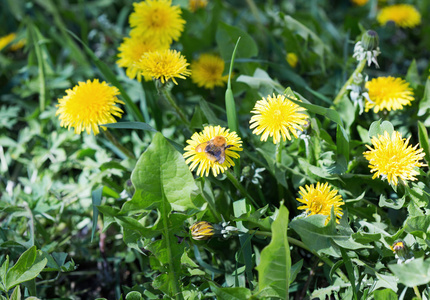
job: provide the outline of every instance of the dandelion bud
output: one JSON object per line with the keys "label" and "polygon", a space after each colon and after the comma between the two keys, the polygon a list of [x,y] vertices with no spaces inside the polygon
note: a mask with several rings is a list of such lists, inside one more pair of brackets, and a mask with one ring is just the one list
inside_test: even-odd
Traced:
{"label": "dandelion bud", "polygon": [[361,38],[362,45],[365,51],[372,51],[377,49],[379,45],[379,39],[378,35],[375,31],[371,30],[368,30],[367,32],[363,34],[362,39]]}
{"label": "dandelion bud", "polygon": [[201,221],[194,223],[190,228],[191,234],[193,239],[198,240],[207,240],[214,236],[215,230],[212,224],[206,221]]}
{"label": "dandelion bud", "polygon": [[397,240],[391,247],[391,248],[393,251],[399,258],[406,259],[407,253],[408,255],[408,250],[403,240]]}

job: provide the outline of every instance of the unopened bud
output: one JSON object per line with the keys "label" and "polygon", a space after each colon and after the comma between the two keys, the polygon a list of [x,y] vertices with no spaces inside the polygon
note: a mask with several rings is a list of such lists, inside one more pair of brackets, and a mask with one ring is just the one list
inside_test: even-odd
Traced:
{"label": "unopened bud", "polygon": [[193,239],[198,240],[207,240],[214,236],[215,230],[212,224],[206,221],[201,221],[194,223],[190,228],[191,234]]}
{"label": "unopened bud", "polygon": [[377,49],[379,45],[379,39],[378,35],[375,31],[371,30],[368,30],[367,32],[363,34],[362,39],[361,38],[362,45],[365,51],[372,51]]}

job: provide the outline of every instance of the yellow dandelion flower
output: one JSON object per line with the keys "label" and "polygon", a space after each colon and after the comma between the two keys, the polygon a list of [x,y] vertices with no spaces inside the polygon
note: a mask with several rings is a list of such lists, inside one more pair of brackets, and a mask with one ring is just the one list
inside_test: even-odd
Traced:
{"label": "yellow dandelion flower", "polygon": [[204,8],[207,6],[208,2],[207,0],[189,0],[189,10],[192,12],[194,12],[199,9]]}
{"label": "yellow dandelion flower", "polygon": [[293,68],[295,68],[297,66],[298,62],[298,57],[296,53],[291,52],[287,53],[286,58],[286,59],[289,65]]}
{"label": "yellow dandelion flower", "polygon": [[341,195],[339,195],[337,190],[328,185],[328,183],[322,184],[318,182],[315,187],[313,184],[305,186],[306,190],[302,187],[299,187],[300,191],[299,193],[301,197],[295,199],[304,205],[298,207],[298,209],[305,210],[306,215],[314,215],[318,214],[327,216],[325,223],[326,225],[330,220],[332,207],[334,207],[334,213],[336,217],[336,222],[338,223],[343,214],[342,210],[340,206],[344,204]]}
{"label": "yellow dandelion flower", "polygon": [[130,25],[134,33],[145,38],[153,38],[158,40],[163,44],[171,44],[173,40],[177,41],[181,35],[181,34],[184,29],[185,20],[181,19],[181,10],[179,6],[171,6],[171,0],[147,0],[139,3],[134,3],[134,11],[130,16]]}
{"label": "yellow dandelion flower", "polygon": [[184,79],[192,73],[187,67],[189,64],[181,53],[174,50],[167,49],[165,50],[157,51],[144,53],[144,54],[136,65],[139,70],[144,76],[148,76],[155,79],[160,79],[163,84],[170,79],[176,84],[178,84],[175,79],[175,77],[179,78]]}
{"label": "yellow dandelion flower", "polygon": [[223,87],[228,79],[228,75],[223,76],[224,69],[225,65],[224,61],[218,56],[209,54],[202,54],[197,61],[193,61],[190,68],[192,73],[191,77],[192,81],[198,85],[199,87],[203,87],[209,89],[214,89],[215,86]]}
{"label": "yellow dandelion flower", "polygon": [[18,50],[23,48],[26,45],[27,41],[25,38],[23,38],[19,40],[11,45],[10,48],[11,51],[18,51]]}
{"label": "yellow dandelion flower", "polygon": [[189,167],[191,171],[197,168],[197,176],[208,176],[211,169],[213,174],[215,176],[221,173],[224,173],[229,167],[234,166],[233,158],[238,158],[241,156],[235,151],[242,151],[241,145],[242,141],[235,132],[229,132],[229,130],[220,126],[206,126],[201,133],[195,133],[192,135],[190,140],[186,140],[188,145],[183,149],[186,151],[183,155],[186,159],[186,163],[191,165]]}
{"label": "yellow dandelion flower", "polygon": [[16,37],[16,33],[11,33],[5,36],[0,37],[0,51],[10,44]]}
{"label": "yellow dandelion flower", "polygon": [[377,16],[377,20],[381,25],[385,25],[387,22],[392,21],[398,26],[404,28],[411,28],[415,27],[421,23],[421,15],[417,9],[413,6],[408,4],[398,4],[394,5],[388,6],[382,9]]}
{"label": "yellow dandelion flower", "polygon": [[85,130],[89,135],[92,129],[95,135],[99,133],[99,129],[98,125],[110,123],[116,123],[114,116],[121,118],[123,110],[115,106],[116,103],[125,104],[115,96],[119,94],[118,88],[109,86],[105,81],[100,83],[98,79],[94,79],[93,81],[87,80],[87,82],[80,82],[72,89],[66,90],[67,95],[59,99],[58,109],[56,113],[61,121],[60,126],[69,128],[74,127],[74,133],[79,134]]}
{"label": "yellow dandelion flower", "polygon": [[369,0],[351,0],[351,2],[355,5],[359,6],[363,6],[368,3]]}
{"label": "yellow dandelion flower", "polygon": [[[126,75],[131,79],[137,78],[140,83],[142,74],[141,74],[138,67],[136,65],[137,63],[146,52],[151,52],[160,50],[164,50],[169,48],[169,44],[162,44],[156,39],[150,39],[137,36],[134,34],[129,37],[124,38],[122,43],[118,49],[119,51],[117,62],[118,66],[126,68]],[[148,77],[144,79],[148,81],[152,78]]]}
{"label": "yellow dandelion flower", "polygon": [[378,137],[373,137],[371,140],[373,148],[367,145],[365,146],[370,150],[363,153],[364,157],[369,161],[369,166],[371,173],[375,173],[372,179],[382,176],[382,179],[387,179],[389,183],[397,186],[398,178],[404,182],[408,180],[413,181],[417,179],[414,177],[420,173],[413,168],[417,167],[426,166],[424,163],[420,162],[425,155],[422,148],[416,149],[418,148],[418,144],[413,147],[408,145],[410,138],[404,140],[399,132],[395,131],[391,135],[385,131],[383,135],[378,135]]}
{"label": "yellow dandelion flower", "polygon": [[273,93],[273,98],[269,95],[256,103],[251,113],[255,114],[251,117],[250,124],[250,129],[256,128],[252,132],[257,135],[261,135],[261,141],[267,141],[268,137],[273,137],[273,143],[276,144],[280,142],[282,137],[283,141],[291,140],[290,132],[294,137],[298,138],[297,131],[303,131],[302,125],[306,125],[308,116],[302,112],[307,110],[292,102],[283,95],[276,96]]}
{"label": "yellow dandelion flower", "polygon": [[396,110],[401,110],[406,105],[410,105],[410,102],[414,100],[412,88],[409,87],[409,83],[402,79],[389,76],[390,77],[381,77],[375,78],[370,81],[366,82],[365,87],[367,88],[370,101],[366,98],[365,109],[366,112],[372,109],[377,113],[385,108],[387,111]]}

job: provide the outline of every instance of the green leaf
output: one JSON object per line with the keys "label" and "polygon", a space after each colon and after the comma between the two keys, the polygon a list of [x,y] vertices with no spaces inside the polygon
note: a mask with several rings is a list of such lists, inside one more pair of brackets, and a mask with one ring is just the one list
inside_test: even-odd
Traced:
{"label": "green leaf", "polygon": [[315,251],[319,254],[324,253],[335,257],[339,257],[340,253],[339,249],[336,244],[335,245],[331,237],[336,235],[335,224],[331,221],[325,226],[324,224],[327,217],[322,215],[313,215],[303,218],[297,218],[291,221],[290,227],[299,234],[303,243],[311,249]]}
{"label": "green leaf", "polygon": [[[420,100],[419,105],[419,110],[417,114],[418,116],[422,116],[427,115],[428,110],[430,107],[430,78],[428,78],[426,82],[423,98]],[[424,122],[425,125],[428,126],[430,125],[430,118],[428,115],[426,119]]]}
{"label": "green leaf", "polygon": [[311,112],[317,114],[321,115],[326,117],[337,124],[343,127],[343,122],[339,115],[335,110],[328,108],[308,103],[308,102],[301,101],[288,97],[289,100],[296,104],[305,108]]}
{"label": "green leaf", "polygon": [[92,202],[93,210],[92,223],[91,242],[93,241],[94,235],[97,228],[98,212],[97,206],[101,205],[102,197],[103,187],[99,187],[99,188],[93,191],[92,192]]}
{"label": "green leaf", "polygon": [[47,259],[38,259],[36,262],[37,254],[36,246],[33,246],[27,250],[23,253],[15,264],[7,273],[5,283],[6,281],[6,290],[8,290],[23,282],[25,282],[34,278],[41,272],[47,263]]}
{"label": "green leaf", "polygon": [[13,300],[21,300],[21,292],[19,284],[18,286],[16,286],[10,298],[8,299]]}
{"label": "green leaf", "polygon": [[250,35],[241,29],[227,24],[222,22],[218,22],[218,28],[216,34],[216,39],[217,43],[221,56],[225,60],[230,60],[236,43],[239,37],[241,38],[241,47],[237,49],[237,57],[244,58],[248,58],[253,57],[258,55],[258,48],[256,43]]}
{"label": "green leaf", "polygon": [[399,264],[389,264],[388,267],[398,278],[400,283],[404,284],[405,286],[412,287],[426,284],[430,282],[430,259],[417,258],[407,263]]}
{"label": "green leaf", "polygon": [[325,53],[329,54],[330,50],[324,41],[315,33],[303,24],[295,19],[288,15],[284,17],[285,25],[289,29],[296,34],[302,37],[305,41],[312,40],[313,44],[313,49],[315,53],[319,56],[322,69],[325,74]]}
{"label": "green leaf", "polygon": [[284,87],[279,83],[275,81],[270,77],[266,71],[257,67],[252,76],[245,75],[241,75],[235,80],[238,82],[242,82],[246,84],[252,88],[258,91],[265,96],[271,94],[274,90],[279,93],[283,93]]}
{"label": "green leaf", "polygon": [[337,127],[336,137],[337,147],[337,154],[339,155],[343,155],[347,163],[349,160],[349,138],[347,133],[343,127],[338,124]]}
{"label": "green leaf", "polygon": [[291,263],[291,259],[287,234],[289,213],[282,201],[277,218],[272,224],[272,239],[269,245],[262,250],[260,263],[257,268],[258,273],[259,291],[263,290],[267,287],[273,288],[281,299],[287,299],[289,296],[289,290]]}
{"label": "green leaf", "polygon": [[397,300],[398,298],[397,294],[392,290],[390,289],[386,289],[382,290],[377,290],[373,292],[374,299],[377,300]]}
{"label": "green leaf", "polygon": [[413,59],[408,69],[405,80],[410,83],[410,86],[415,90],[420,83],[420,75],[419,77],[416,61],[417,60]]}
{"label": "green leaf", "polygon": [[384,135],[384,132],[387,131],[390,136],[394,130],[394,126],[388,121],[383,121],[381,125],[381,123],[380,120],[379,120],[372,123],[369,129],[369,137],[371,140],[373,136],[377,137],[379,135]]}
{"label": "green leaf", "polygon": [[301,260],[294,264],[291,268],[290,280],[290,284],[293,283],[300,271],[303,265],[303,259],[301,259]]}
{"label": "green leaf", "polygon": [[405,222],[405,223],[404,227],[407,232],[413,235],[421,238],[426,239],[426,236],[430,228],[430,216],[416,216],[414,217],[408,217],[408,218]]}
{"label": "green leaf", "polygon": [[160,133],[156,133],[152,142],[145,152],[141,155],[131,176],[131,180],[135,188],[135,193],[132,199],[125,203],[121,211],[126,213],[139,212],[155,208],[159,208],[164,205],[165,198],[171,206],[173,210],[184,212],[190,214],[199,210],[203,203],[201,203],[202,197],[191,197],[192,192],[198,190],[193,177],[182,155],[176,151]]}
{"label": "green leaf", "polygon": [[251,295],[251,291],[249,289],[241,287],[219,287],[218,285],[211,281],[209,281],[209,285],[210,287],[212,292],[214,292],[217,297],[217,299],[224,300],[243,300],[250,299]]}
{"label": "green leaf", "polygon": [[402,208],[405,202],[405,196],[401,197],[403,198],[393,200],[391,199],[387,199],[385,195],[381,194],[379,200],[379,206],[382,207],[387,207],[398,210],[398,209]]}
{"label": "green leaf", "polygon": [[427,165],[430,161],[430,149],[428,133],[426,128],[422,122],[418,121],[418,125],[419,143],[421,148],[423,148],[425,155],[425,159],[427,163]]}

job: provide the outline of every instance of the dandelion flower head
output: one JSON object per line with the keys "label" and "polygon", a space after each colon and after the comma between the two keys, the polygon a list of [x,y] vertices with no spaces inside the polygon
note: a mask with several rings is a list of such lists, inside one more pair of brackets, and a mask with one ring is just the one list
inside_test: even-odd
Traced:
{"label": "dandelion flower head", "polygon": [[189,0],[189,8],[191,12],[194,12],[198,10],[198,9],[205,8],[207,6],[208,2],[207,0]]}
{"label": "dandelion flower head", "polygon": [[288,52],[286,56],[286,59],[289,65],[293,68],[295,68],[297,66],[298,62],[298,58],[297,54],[292,52]]}
{"label": "dandelion flower head", "polygon": [[0,37],[0,51],[10,44],[16,37],[16,33],[10,33],[10,34]]}
{"label": "dandelion flower head", "polygon": [[420,161],[425,155],[422,148],[416,149],[418,148],[418,144],[413,147],[408,145],[410,138],[403,140],[401,134],[395,130],[391,135],[385,131],[383,135],[374,136],[371,140],[373,148],[368,145],[365,146],[370,150],[363,153],[364,157],[369,161],[370,172],[375,173],[372,179],[379,177],[383,179],[387,179],[389,183],[397,186],[399,179],[405,182],[408,180],[413,181],[417,179],[414,177],[420,173],[414,169],[426,165]]}
{"label": "dandelion flower head", "polygon": [[[237,151],[242,151],[241,146],[242,142],[239,136],[234,132],[229,132],[229,130],[220,126],[206,126],[201,133],[194,133],[187,142],[188,145],[184,148],[185,152],[183,155],[191,171],[197,168],[197,176],[208,176],[210,171],[216,176],[221,173],[224,173],[229,167],[234,166],[233,158],[239,158]],[[225,139],[226,148],[224,149],[225,155],[225,160],[221,163],[211,158],[212,157],[203,151],[199,151],[202,145],[206,145],[214,139],[220,136]]]}
{"label": "dandelion flower head", "polygon": [[351,0],[351,2],[355,5],[359,6],[363,6],[368,3],[369,0]]}
{"label": "dandelion flower head", "polygon": [[261,141],[267,141],[268,137],[273,137],[273,143],[276,144],[280,142],[282,137],[283,141],[290,140],[292,139],[290,133],[297,138],[298,136],[297,131],[303,131],[302,125],[306,125],[308,117],[304,112],[306,109],[292,102],[283,95],[276,96],[273,93],[273,98],[269,95],[256,103],[251,113],[255,114],[251,117],[250,124],[250,129],[254,128],[253,133],[261,136]]}
{"label": "dandelion flower head", "polygon": [[184,79],[192,73],[187,67],[189,64],[181,53],[175,50],[166,49],[166,50],[155,51],[153,52],[146,52],[141,58],[137,64],[137,66],[144,77],[148,76],[155,79],[160,79],[163,84],[170,79],[176,84],[178,84],[175,78],[179,78]]}
{"label": "dandelion flower head", "polygon": [[203,87],[207,89],[214,89],[215,86],[223,87],[228,79],[228,75],[223,76],[224,69],[225,65],[224,61],[219,56],[210,54],[202,54],[197,61],[193,61],[190,68],[192,73],[191,77],[192,81],[198,85],[199,87]]}
{"label": "dandelion flower head", "polygon": [[411,86],[410,88],[409,83],[402,79],[389,76],[390,77],[379,77],[375,78],[370,81],[366,82],[365,86],[368,90],[368,93],[370,101],[366,101],[365,106],[365,110],[366,112],[372,109],[376,113],[384,109],[388,111],[395,110],[401,110],[406,105],[410,105],[410,102],[414,100],[413,92]]}
{"label": "dandelion flower head", "polygon": [[301,210],[305,210],[306,215],[314,215],[318,214],[327,216],[325,223],[326,225],[330,220],[332,207],[334,207],[334,214],[335,214],[337,223],[338,223],[343,214],[341,207],[344,203],[341,196],[336,189],[331,189],[333,188],[327,184],[329,183],[322,184],[318,182],[315,187],[313,183],[310,186],[306,185],[305,188],[299,187],[300,191],[299,192],[301,198],[297,198],[295,199],[304,205],[297,207]]}
{"label": "dandelion flower head", "polygon": [[114,116],[121,118],[123,111],[115,103],[125,104],[115,96],[119,94],[118,88],[109,86],[106,82],[100,82],[97,78],[92,81],[88,80],[85,82],[80,82],[72,89],[66,90],[66,96],[58,100],[59,104],[56,105],[58,108],[56,113],[61,121],[60,126],[69,128],[74,127],[74,133],[79,134],[85,130],[89,135],[93,131],[95,135],[99,133],[98,125],[110,123],[116,123]]}
{"label": "dandelion flower head", "polygon": [[408,4],[398,4],[394,5],[388,6],[382,9],[377,16],[377,20],[381,25],[385,25],[387,22],[392,21],[398,26],[404,28],[411,28],[415,27],[421,23],[421,15],[417,9],[413,6]]}
{"label": "dandelion flower head", "polygon": [[[118,49],[119,51],[117,63],[119,67],[126,67],[126,75],[131,79],[137,78],[140,83],[141,79],[141,74],[138,67],[136,65],[137,63],[146,52],[151,52],[159,50],[164,50],[169,48],[169,44],[162,44],[156,39],[148,38],[144,38],[140,36],[134,34],[130,37],[126,37]],[[151,77],[149,77],[145,80],[151,80]]]}
{"label": "dandelion flower head", "polygon": [[133,33],[146,38],[151,38],[158,39],[161,44],[171,44],[173,40],[177,41],[184,29],[185,20],[181,16],[181,10],[179,6],[172,6],[171,0],[148,0],[138,3],[134,3],[134,11],[130,16],[130,24]]}

